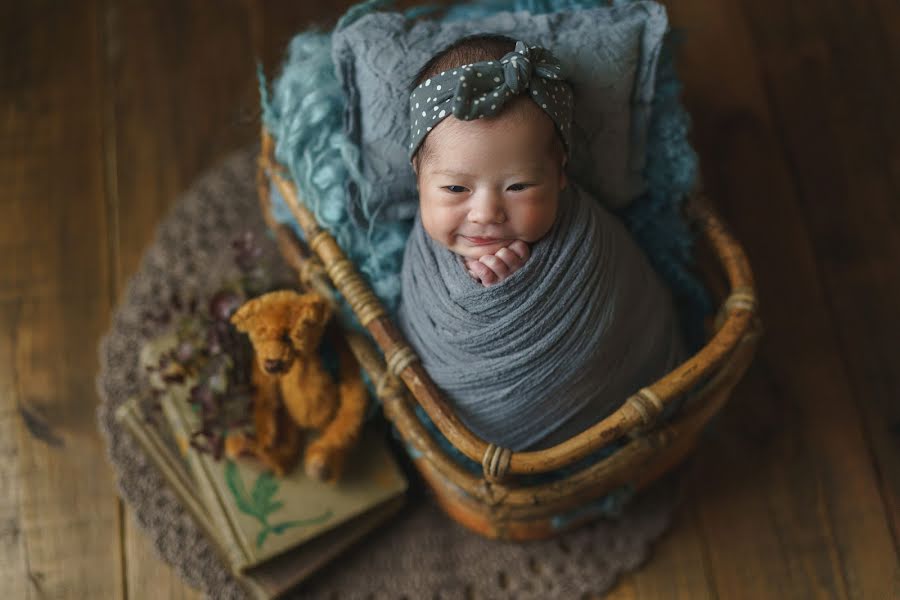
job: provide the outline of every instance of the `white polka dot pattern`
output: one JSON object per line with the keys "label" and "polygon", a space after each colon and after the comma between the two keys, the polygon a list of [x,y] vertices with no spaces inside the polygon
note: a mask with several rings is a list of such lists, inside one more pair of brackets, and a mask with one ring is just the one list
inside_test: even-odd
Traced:
{"label": "white polka dot pattern", "polygon": [[[527,95],[552,118],[568,152],[570,148],[573,108],[573,94],[569,85],[564,79],[560,63],[550,51],[538,46],[528,46],[519,40],[513,50],[498,61],[486,61],[468,64],[438,73],[416,87],[411,93],[409,99],[411,120],[408,152],[410,160],[425,137],[436,124],[451,114],[461,120],[470,120],[497,115],[509,99],[516,95],[530,91]],[[424,131],[419,124],[419,111],[426,124]],[[423,103],[426,110],[419,110]]]}

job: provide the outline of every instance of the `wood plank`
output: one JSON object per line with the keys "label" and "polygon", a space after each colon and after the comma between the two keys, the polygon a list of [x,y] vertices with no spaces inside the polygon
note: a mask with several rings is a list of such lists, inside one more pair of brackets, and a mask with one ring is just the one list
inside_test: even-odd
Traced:
{"label": "wood plank", "polygon": [[118,507],[105,452],[96,428],[94,376],[98,367],[95,341],[108,323],[110,278],[102,152],[101,80],[98,14],[93,2],[75,3],[5,3],[0,14],[0,69],[3,79],[0,89],[0,199],[0,250],[7,259],[0,263],[0,353],[0,420],[3,430],[3,475],[16,481],[0,491],[4,515],[1,576],[13,597],[112,598],[122,597]]}
{"label": "wood plank", "polygon": [[[16,383],[8,372],[0,371],[0,579],[7,594],[14,598],[26,598],[30,587],[30,574],[25,539],[22,533],[21,499],[22,493],[21,473],[17,432],[21,424],[21,417],[13,404],[4,400],[14,398]],[[13,365],[14,344],[10,336],[4,335],[0,337],[0,365]],[[0,310],[0,331],[10,331],[10,327],[16,320],[14,306]]]}
{"label": "wood plank", "polygon": [[326,4],[318,3],[300,3],[290,0],[245,0],[250,20],[250,28],[255,56],[261,61],[267,75],[271,80],[276,77],[282,62],[286,57],[289,43],[294,35],[309,28],[319,28],[322,32],[331,30],[345,10],[356,3],[346,0]]}
{"label": "wood plank", "polygon": [[701,484],[697,479],[699,474],[695,468],[695,461],[691,461],[685,474],[686,496],[673,518],[672,530],[668,532],[653,546],[649,564],[633,574],[637,598],[645,599],[664,598],[675,600],[701,600],[716,597],[716,590],[712,582],[712,568],[707,552],[706,543],[701,530],[692,491],[700,488]]}
{"label": "wood plank", "polygon": [[900,7],[883,5],[890,15],[877,15],[869,4],[817,3],[797,11],[784,4],[762,11],[752,2],[746,8],[760,55],[776,123],[798,182],[797,199],[810,234],[824,289],[827,308],[837,330],[852,389],[865,418],[868,437],[873,451],[892,528],[895,551],[900,537],[900,449],[896,427],[900,422],[900,354],[896,350],[900,324],[895,312],[900,304],[900,214],[896,208],[900,193],[900,70],[900,44],[887,45],[900,25]]}
{"label": "wood plank", "polygon": [[[865,435],[816,268],[813,247],[796,197],[803,173],[792,173],[773,120],[760,73],[761,65],[741,6],[733,1],[714,4],[686,0],[670,6],[676,23],[687,24],[688,44],[684,47],[686,100],[695,120],[695,139],[704,163],[707,187],[748,252],[757,276],[765,334],[758,358],[718,422],[716,432],[699,451],[709,485],[698,492],[697,503],[714,568],[715,584],[721,597],[731,598],[828,596],[835,597],[895,597],[897,589],[890,582],[898,564]],[[786,119],[780,126],[790,128],[794,121]]]}
{"label": "wood plank", "polygon": [[128,598],[135,600],[155,600],[159,599],[174,600],[198,600],[204,597],[202,593],[183,582],[174,569],[159,557],[152,545],[152,540],[140,530],[129,510],[124,517],[126,569],[125,573],[128,589]]}
{"label": "wood plank", "polygon": [[[652,544],[647,562],[636,570],[623,575],[608,594],[608,598],[620,600],[666,598],[676,600],[699,600],[716,597],[715,586],[711,584],[712,571],[693,500],[689,497],[685,497],[673,516],[671,527],[661,538]],[[695,467],[696,461],[689,459],[680,476],[684,478],[685,490],[692,490],[696,485],[697,471]]]}
{"label": "wood plank", "polygon": [[110,2],[109,11],[109,37],[107,53],[113,85],[112,119],[116,127],[113,143],[118,228],[119,260],[116,271],[119,289],[136,268],[145,247],[151,240],[156,226],[179,196],[202,171],[211,168],[229,152],[256,141],[258,134],[258,101],[254,60],[249,37],[248,18],[241,1],[218,2],[214,11],[204,2],[143,2],[123,0]]}

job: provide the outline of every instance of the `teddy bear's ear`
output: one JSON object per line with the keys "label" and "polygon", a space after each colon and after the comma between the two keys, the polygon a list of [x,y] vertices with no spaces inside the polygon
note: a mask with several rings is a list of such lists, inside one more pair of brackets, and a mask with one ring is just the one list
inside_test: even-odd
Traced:
{"label": "teddy bear's ear", "polygon": [[305,300],[314,319],[318,322],[326,323],[331,318],[332,314],[332,306],[328,303],[324,297],[317,293],[313,292],[308,293],[303,295]]}
{"label": "teddy bear's ear", "polygon": [[307,292],[297,296],[296,302],[292,306],[292,320],[298,326],[305,327],[311,324],[325,324],[332,317],[332,308],[324,298],[319,294],[315,292]]}
{"label": "teddy bear's ear", "polygon": [[231,316],[230,321],[239,331],[246,332],[249,330],[250,323],[255,317],[259,311],[261,305],[260,298],[256,298],[246,302]]}

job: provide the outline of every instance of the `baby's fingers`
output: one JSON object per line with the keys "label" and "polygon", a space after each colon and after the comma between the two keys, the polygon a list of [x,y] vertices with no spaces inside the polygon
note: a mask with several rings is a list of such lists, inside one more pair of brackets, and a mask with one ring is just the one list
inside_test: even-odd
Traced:
{"label": "baby's fingers", "polygon": [[519,255],[507,248],[502,248],[494,254],[499,258],[509,267],[509,274],[520,268],[525,262]]}
{"label": "baby's fingers", "polygon": [[521,259],[523,263],[529,258],[530,254],[530,249],[527,243],[521,240],[516,240],[506,247],[517,255]]}
{"label": "baby's fingers", "polygon": [[479,279],[483,285],[488,285],[494,283],[498,280],[496,274],[485,264],[479,261],[473,261],[469,266],[469,270]]}
{"label": "baby's fingers", "polygon": [[489,281],[486,281],[482,276],[482,283],[494,283],[504,278],[509,274],[510,270],[506,263],[495,255],[485,255],[480,257],[479,261],[488,267],[489,271],[495,276]]}

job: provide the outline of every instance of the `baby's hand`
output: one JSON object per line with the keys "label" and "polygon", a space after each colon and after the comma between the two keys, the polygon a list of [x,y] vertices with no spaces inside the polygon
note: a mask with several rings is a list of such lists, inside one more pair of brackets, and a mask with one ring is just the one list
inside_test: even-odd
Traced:
{"label": "baby's hand", "polygon": [[466,258],[465,263],[469,275],[480,282],[486,287],[498,283],[523,266],[531,254],[528,244],[521,240],[515,240],[508,246],[498,250],[493,254],[484,255],[477,260]]}

